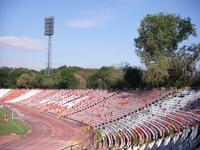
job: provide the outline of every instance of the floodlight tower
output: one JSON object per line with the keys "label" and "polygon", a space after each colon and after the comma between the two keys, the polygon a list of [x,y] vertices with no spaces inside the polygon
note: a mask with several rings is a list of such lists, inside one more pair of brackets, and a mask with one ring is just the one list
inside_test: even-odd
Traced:
{"label": "floodlight tower", "polygon": [[47,68],[47,72],[49,76],[51,73],[52,57],[52,36],[54,33],[54,17],[50,16],[52,17],[45,17],[45,30],[44,35],[48,36],[49,37],[48,46],[48,53]]}

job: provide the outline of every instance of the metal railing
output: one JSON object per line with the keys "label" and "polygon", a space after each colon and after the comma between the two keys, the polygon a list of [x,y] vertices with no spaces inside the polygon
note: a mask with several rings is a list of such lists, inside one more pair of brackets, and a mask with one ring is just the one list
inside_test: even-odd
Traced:
{"label": "metal railing", "polygon": [[83,141],[80,142],[76,144],[73,144],[69,146],[67,146],[59,150],[95,150],[93,141],[93,137],[94,139],[93,135]]}

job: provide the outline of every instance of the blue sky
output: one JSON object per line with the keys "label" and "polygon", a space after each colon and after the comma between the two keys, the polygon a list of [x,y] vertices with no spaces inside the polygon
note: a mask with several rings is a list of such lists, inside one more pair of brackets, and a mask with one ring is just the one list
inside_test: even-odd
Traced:
{"label": "blue sky", "polygon": [[141,66],[140,59],[134,54],[134,44],[133,39],[138,36],[137,29],[139,28],[140,22],[147,14],[155,14],[161,12],[173,13],[180,14],[182,18],[189,17],[196,26],[198,36],[194,38],[190,38],[190,43],[196,43],[200,41],[200,21],[199,17],[200,11],[200,0],[0,0],[0,66],[25,67],[36,69],[38,70],[46,67],[47,53],[47,47],[48,37],[44,36],[44,17],[49,16],[55,16],[55,33],[53,36],[53,67],[57,67],[62,65],[73,66],[78,66],[90,68],[98,68],[102,66],[118,65],[124,62],[128,62],[132,65]]}

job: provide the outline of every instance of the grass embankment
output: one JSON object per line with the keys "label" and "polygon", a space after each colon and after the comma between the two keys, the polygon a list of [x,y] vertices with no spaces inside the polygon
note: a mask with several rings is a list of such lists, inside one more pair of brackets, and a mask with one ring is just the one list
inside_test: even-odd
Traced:
{"label": "grass embankment", "polygon": [[[21,121],[17,119],[11,119],[11,114],[8,112],[2,109],[0,109],[0,135],[7,135],[15,133],[16,134],[26,134],[29,130],[30,129],[29,125],[24,122]],[[6,118],[8,119],[5,119]],[[6,120],[8,121],[5,121]]]}

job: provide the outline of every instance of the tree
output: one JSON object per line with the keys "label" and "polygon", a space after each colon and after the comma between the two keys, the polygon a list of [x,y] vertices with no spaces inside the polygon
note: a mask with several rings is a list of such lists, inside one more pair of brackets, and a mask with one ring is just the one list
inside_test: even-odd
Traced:
{"label": "tree", "polygon": [[35,83],[35,79],[36,75],[32,73],[33,74],[22,73],[24,74],[21,74],[17,80],[17,86],[23,88],[33,88]]}
{"label": "tree", "polygon": [[193,44],[188,46],[184,45],[180,48],[180,43],[185,40],[186,40],[191,36],[196,36],[196,29],[194,23],[193,25],[190,18],[182,18],[178,15],[172,14],[160,13],[155,15],[147,15],[141,22],[140,28],[138,29],[139,37],[135,39],[136,52],[146,66],[147,70],[145,76],[145,80],[149,83],[154,86],[179,85],[179,86],[188,84],[190,78],[195,74],[196,68],[196,63],[200,57],[200,44]]}
{"label": "tree", "polygon": [[170,68],[172,62],[171,58],[167,57],[160,57],[158,58],[157,59],[157,63],[153,63],[149,64],[147,71],[145,73],[144,78],[145,80],[149,85],[154,87],[165,86],[167,85],[166,80],[168,83],[168,80],[166,79],[168,79],[170,75],[168,71],[168,68]]}
{"label": "tree", "polygon": [[54,86],[57,88],[76,88],[79,84],[79,83],[78,79],[74,76],[73,71],[72,69],[65,67],[67,66],[61,66],[63,67],[59,67],[58,69],[53,70],[53,72],[52,76],[54,80]]}
{"label": "tree", "polygon": [[[197,72],[196,65],[200,58],[200,45],[197,45],[193,44],[190,46],[184,46],[180,48],[177,52],[175,56],[172,60],[172,64],[171,64],[170,68],[173,71],[169,72],[170,75],[169,80],[176,84],[177,81],[179,85],[181,80],[182,84],[183,85],[187,85],[187,84],[191,78],[192,78],[197,75],[196,74]],[[181,86],[180,84],[179,86]]]}
{"label": "tree", "polygon": [[46,73],[42,71],[42,72],[36,74],[36,76],[34,82],[34,87],[41,88],[54,88],[54,81],[52,77],[52,76],[47,75]]}
{"label": "tree", "polygon": [[189,85],[193,87],[198,88],[200,87],[200,72],[199,72],[193,76],[190,80]]}
{"label": "tree", "polygon": [[128,83],[129,87],[136,88],[142,87],[144,83],[143,82],[143,72],[140,68],[128,66],[126,66],[124,70],[125,70],[124,79],[127,83]]}
{"label": "tree", "polygon": [[183,40],[187,40],[191,35],[196,36],[196,32],[195,25],[191,23],[191,19],[189,18],[181,18],[179,15],[171,14],[160,13],[156,15],[147,15],[141,22],[140,28],[138,29],[139,35],[139,37],[135,39],[135,45],[137,54],[141,57],[142,61],[148,66],[152,61],[156,63],[158,61],[157,58],[162,55],[163,56],[171,57],[177,50],[179,45]]}
{"label": "tree", "polygon": [[46,74],[45,73],[42,77],[41,84],[42,88],[54,88],[54,81],[52,77]]}
{"label": "tree", "polygon": [[19,87],[17,85],[17,80],[20,76],[21,75],[25,73],[29,74],[33,73],[37,73],[36,71],[27,69],[25,68],[15,68],[1,67],[0,70],[0,87],[7,88],[15,88]]}
{"label": "tree", "polygon": [[112,82],[110,78],[109,79],[110,73],[110,68],[108,67],[103,67],[99,69],[94,75],[89,78],[88,87],[91,88],[107,88],[111,86],[112,84]]}
{"label": "tree", "polygon": [[96,73],[89,78],[88,83],[88,87],[91,88],[111,88],[115,87],[115,86],[119,81],[120,80],[122,79],[122,70],[120,69],[116,69],[113,67],[107,67],[103,66],[105,67],[100,68]]}
{"label": "tree", "polygon": [[71,71],[66,69],[67,70],[62,70],[60,74],[61,78],[61,82],[59,83],[59,87],[62,88],[74,88],[79,84],[77,79],[76,79],[74,75]]}
{"label": "tree", "polygon": [[7,83],[9,79],[8,76],[9,76],[10,68],[6,67],[1,67],[0,70],[0,88],[8,88],[9,87]]}

